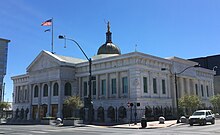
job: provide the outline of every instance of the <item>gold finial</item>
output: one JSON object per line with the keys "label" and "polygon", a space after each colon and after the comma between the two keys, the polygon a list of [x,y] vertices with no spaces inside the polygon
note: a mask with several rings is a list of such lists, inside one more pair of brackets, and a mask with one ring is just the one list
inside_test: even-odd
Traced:
{"label": "gold finial", "polygon": [[108,20],[107,27],[109,33],[110,31],[110,22]]}

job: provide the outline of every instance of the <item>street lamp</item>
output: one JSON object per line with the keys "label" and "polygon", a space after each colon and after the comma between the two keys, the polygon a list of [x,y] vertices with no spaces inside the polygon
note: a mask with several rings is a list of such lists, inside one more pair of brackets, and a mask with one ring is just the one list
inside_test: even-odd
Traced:
{"label": "street lamp", "polygon": [[89,64],[89,88],[88,103],[87,101],[88,105],[88,110],[89,108],[88,112],[89,116],[88,115],[89,122],[92,122],[92,106],[91,91],[91,86],[92,76],[91,67],[92,63],[92,59],[88,57],[81,47],[78,43],[78,42],[72,39],[66,37],[62,35],[58,35],[60,36],[57,38],[61,39],[73,41],[79,48],[86,58],[88,60]]}
{"label": "street lamp", "polygon": [[[186,71],[187,69],[195,67],[200,67],[199,63],[198,65],[190,66],[186,68],[180,72],[176,73],[177,72],[173,73],[171,71],[171,69],[170,71],[169,69],[171,75],[174,75],[175,86],[176,96],[176,100],[177,114],[177,123],[179,123],[179,118],[178,103],[178,95],[177,80],[177,75],[179,75]],[[169,70],[167,68],[161,68],[162,71]]]}

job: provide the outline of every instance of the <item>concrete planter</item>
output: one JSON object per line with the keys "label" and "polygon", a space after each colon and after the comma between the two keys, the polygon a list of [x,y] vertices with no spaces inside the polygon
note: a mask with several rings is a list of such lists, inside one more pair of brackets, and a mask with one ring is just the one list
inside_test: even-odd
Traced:
{"label": "concrete planter", "polygon": [[43,125],[51,125],[56,122],[54,121],[56,120],[41,120],[40,124],[41,123]]}
{"label": "concrete planter", "polygon": [[64,119],[63,121],[63,125],[66,126],[79,126],[83,124],[83,120],[78,120],[68,119]]}

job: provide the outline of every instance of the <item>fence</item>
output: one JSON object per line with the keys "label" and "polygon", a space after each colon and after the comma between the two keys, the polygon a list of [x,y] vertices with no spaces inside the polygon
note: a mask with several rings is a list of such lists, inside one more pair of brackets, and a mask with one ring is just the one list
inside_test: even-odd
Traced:
{"label": "fence", "polygon": [[[159,120],[157,119],[161,116],[164,116],[166,120],[167,119],[172,119],[176,118],[176,109],[174,108],[168,107],[162,108],[164,107],[152,107],[154,108],[146,107],[145,109],[135,108],[126,108],[122,106],[123,107],[116,108],[118,107],[109,107],[106,111],[103,107],[99,107],[99,108],[95,110],[94,108],[91,113],[92,113],[92,118],[91,118],[93,122],[104,123],[126,123],[140,121],[143,116],[145,116],[146,117],[148,121]],[[84,109],[86,108],[79,110],[75,111],[74,115],[71,114],[73,114],[71,111],[71,110],[66,109],[63,111],[64,117],[77,117],[83,119],[84,121],[88,121],[88,109]]]}

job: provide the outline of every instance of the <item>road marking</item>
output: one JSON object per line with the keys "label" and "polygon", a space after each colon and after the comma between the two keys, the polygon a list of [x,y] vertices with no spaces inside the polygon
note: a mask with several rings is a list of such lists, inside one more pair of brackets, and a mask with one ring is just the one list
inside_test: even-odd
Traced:
{"label": "road marking", "polygon": [[33,134],[21,133],[12,133],[10,134],[19,135],[33,135]]}
{"label": "road marking", "polygon": [[34,133],[45,134],[49,132],[37,131],[30,131],[30,132]]}

